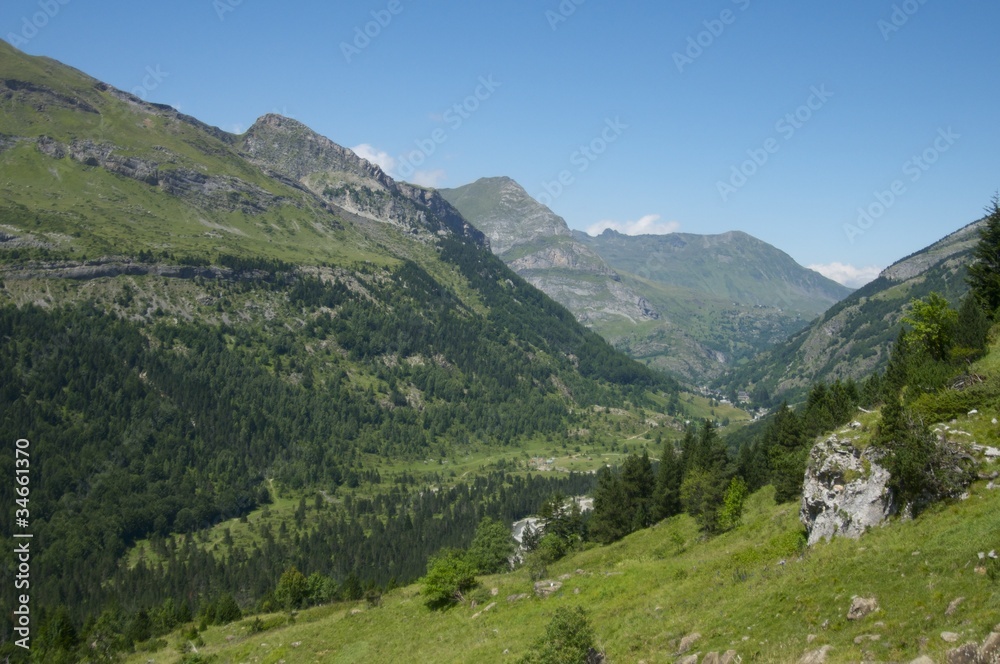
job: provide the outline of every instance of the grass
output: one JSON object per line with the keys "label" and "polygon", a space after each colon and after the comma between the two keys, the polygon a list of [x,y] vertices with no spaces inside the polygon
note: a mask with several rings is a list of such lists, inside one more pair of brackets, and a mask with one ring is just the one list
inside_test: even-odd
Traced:
{"label": "grass", "polygon": [[[587,610],[600,644],[613,662],[672,662],[680,639],[691,632],[701,633],[696,652],[735,650],[747,661],[794,662],[807,650],[831,644],[828,661],[908,661],[923,651],[939,661],[950,646],[940,638],[941,631],[959,632],[962,641],[983,639],[1000,619],[1000,585],[976,572],[977,553],[1000,545],[1000,491],[990,491],[980,482],[966,501],[938,505],[917,519],[874,530],[858,541],[838,539],[803,551],[796,505],[775,505],[769,488],[750,498],[742,526],[715,539],[704,540],[689,517],[676,517],[610,546],[575,553],[549,568],[550,577],[563,579],[562,589],[549,598],[507,602],[507,596],[533,592],[525,571],[483,579],[477,607],[467,603],[445,612],[426,608],[416,585],[389,592],[378,609],[359,604],[337,604],[303,611],[290,623],[285,615],[262,616],[271,629],[250,635],[250,619],[205,631],[199,652],[223,662],[456,662],[514,662],[543,631],[556,606],[582,606]],[[881,609],[856,623],[845,618],[854,595],[876,596]],[[128,662],[181,662],[173,634],[166,649],[134,655]],[[966,598],[953,615],[945,616],[945,609],[956,597]],[[880,638],[855,644],[854,638],[873,634]]]}

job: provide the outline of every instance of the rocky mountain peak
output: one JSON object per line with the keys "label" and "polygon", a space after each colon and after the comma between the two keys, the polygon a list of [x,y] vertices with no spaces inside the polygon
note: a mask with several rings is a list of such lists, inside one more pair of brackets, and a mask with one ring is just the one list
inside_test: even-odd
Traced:
{"label": "rocky mountain peak", "polygon": [[276,114],[266,114],[257,120],[243,136],[243,150],[251,158],[298,180],[321,171],[348,173],[367,180],[383,189],[391,188],[392,179],[378,166],[362,158],[350,150],[317,133],[299,121]]}
{"label": "rocky mountain peak", "polygon": [[442,195],[460,209],[481,230],[489,237],[494,252],[501,257],[517,247],[530,244],[542,239],[556,237],[568,237],[571,233],[565,220],[547,207],[534,200],[520,184],[508,177],[489,177],[458,188],[441,190]]}
{"label": "rocky mountain peak", "polygon": [[472,239],[480,245],[487,243],[483,234],[468,224],[458,211],[435,191],[394,180],[379,167],[318,133],[299,121],[276,114],[267,114],[258,119],[242,138],[241,149],[254,163],[305,186],[325,201],[353,215],[420,233],[449,232]]}

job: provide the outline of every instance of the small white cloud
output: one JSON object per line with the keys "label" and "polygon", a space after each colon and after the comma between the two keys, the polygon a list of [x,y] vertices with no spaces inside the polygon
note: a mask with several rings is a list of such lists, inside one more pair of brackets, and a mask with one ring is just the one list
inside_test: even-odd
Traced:
{"label": "small white cloud", "polygon": [[438,188],[443,182],[446,176],[446,171],[439,169],[434,170],[424,171],[421,170],[415,171],[410,179],[411,182],[420,186],[432,188]]}
{"label": "small white cloud", "polygon": [[806,267],[817,272],[828,278],[851,288],[859,288],[872,281],[880,275],[882,269],[876,266],[858,267],[838,262],[834,262],[827,264],[813,264]]}
{"label": "small white cloud", "polygon": [[229,129],[230,133],[238,135],[242,135],[245,131],[244,126],[240,123],[233,123]]}
{"label": "small white cloud", "polygon": [[595,237],[608,228],[627,235],[667,234],[677,232],[681,226],[679,222],[673,221],[661,221],[661,215],[651,214],[634,221],[619,222],[607,220],[598,222],[588,227],[586,232]]}
{"label": "small white cloud", "polygon": [[351,148],[354,153],[360,157],[372,163],[377,165],[387,174],[394,178],[394,171],[396,164],[396,159],[386,152],[377,149],[369,144],[365,143]]}

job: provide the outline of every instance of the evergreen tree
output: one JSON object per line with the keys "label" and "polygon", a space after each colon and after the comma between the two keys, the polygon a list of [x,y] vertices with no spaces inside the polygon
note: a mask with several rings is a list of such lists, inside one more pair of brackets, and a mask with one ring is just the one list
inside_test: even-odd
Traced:
{"label": "evergreen tree", "polygon": [[685,429],[684,436],[680,444],[681,456],[681,464],[682,474],[685,474],[694,467],[694,460],[696,456],[698,447],[697,432],[696,426],[690,422]]}
{"label": "evergreen tree", "polygon": [[672,442],[667,441],[664,445],[658,470],[653,502],[654,520],[660,520],[668,518],[680,513],[681,509],[680,498],[680,487],[683,480],[683,472],[682,461]]}
{"label": "evergreen tree", "polygon": [[979,302],[990,319],[995,319],[1000,305],[1000,195],[994,195],[990,205],[987,209],[987,223],[980,233],[980,240],[973,252],[974,263],[969,267],[967,280],[972,294]]}
{"label": "evergreen tree", "polygon": [[632,515],[628,512],[626,490],[619,474],[608,468],[604,468],[599,471],[598,484],[595,494],[593,511],[589,524],[589,534],[592,539],[604,544],[615,542],[631,532]]}
{"label": "evergreen tree", "polygon": [[973,360],[982,355],[986,347],[988,334],[990,327],[989,320],[973,293],[969,293],[962,300],[958,313],[958,317],[954,337],[955,350],[961,355],[960,359]]}
{"label": "evergreen tree", "polygon": [[893,346],[882,382],[882,390],[881,401],[885,403],[897,398],[900,392],[906,384],[909,376],[910,370],[909,366],[911,353],[909,340],[905,330],[901,329]]}
{"label": "evergreen tree", "polygon": [[779,504],[798,499],[801,494],[808,448],[808,438],[804,435],[801,423],[797,415],[784,402],[769,425],[765,435],[768,442],[771,479],[776,491],[775,499]]}
{"label": "evergreen tree", "polygon": [[717,513],[722,503],[725,491],[730,479],[728,455],[711,422],[705,420],[697,444],[697,448],[692,460],[691,468],[686,470],[681,487],[681,502],[687,512],[696,519],[700,527],[708,532],[717,532]]}
{"label": "evergreen tree", "polygon": [[715,475],[721,475],[725,473],[728,462],[728,457],[725,446],[719,437],[713,424],[709,419],[703,422],[701,433],[698,439],[696,452],[692,461],[695,468],[707,471]]}
{"label": "evergreen tree", "polygon": [[771,471],[768,453],[765,443],[768,438],[764,436],[759,438],[746,441],[739,449],[737,460],[737,474],[745,479],[751,492],[756,491],[771,482]]}
{"label": "evergreen tree", "polygon": [[726,486],[718,477],[707,471],[699,468],[695,468],[686,474],[681,487],[681,501],[686,512],[695,519],[701,529],[711,533],[717,531],[718,521],[717,516],[718,510],[721,505]]}
{"label": "evergreen tree", "polygon": [[544,533],[558,538],[563,542],[566,549],[572,548],[582,537],[583,523],[579,507],[575,499],[566,498],[562,493],[557,493],[543,503],[539,510],[539,516],[544,523]]}
{"label": "evergreen tree", "polygon": [[627,514],[631,516],[629,532],[647,527],[652,524],[653,511],[652,500],[656,484],[656,480],[647,452],[644,450],[641,456],[632,454],[626,459],[622,467],[621,476],[621,481],[625,496]]}

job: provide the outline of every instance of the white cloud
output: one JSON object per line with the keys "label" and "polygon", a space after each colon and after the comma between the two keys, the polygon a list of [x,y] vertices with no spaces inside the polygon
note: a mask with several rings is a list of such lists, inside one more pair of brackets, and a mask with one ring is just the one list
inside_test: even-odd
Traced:
{"label": "white cloud", "polygon": [[858,267],[838,262],[833,262],[828,264],[812,264],[807,267],[843,285],[853,288],[859,288],[878,277],[882,269],[876,266]]}
{"label": "white cloud", "polygon": [[439,169],[434,170],[424,171],[421,170],[415,171],[410,179],[411,182],[420,186],[432,188],[438,188],[442,183],[446,176],[446,171]]}
{"label": "white cloud", "polygon": [[386,152],[377,149],[369,144],[365,143],[351,148],[352,151],[360,157],[372,163],[377,165],[387,174],[394,178],[394,171],[396,164],[396,159]]}
{"label": "white cloud", "polygon": [[625,235],[666,234],[677,232],[681,227],[679,222],[674,221],[666,222],[661,220],[661,215],[651,214],[634,221],[619,222],[608,220],[598,222],[588,227],[586,232],[594,237],[609,228]]}

